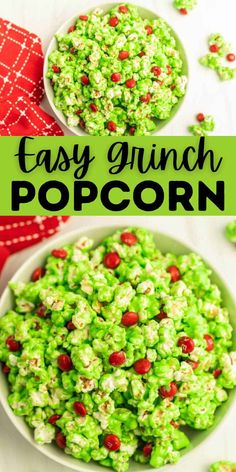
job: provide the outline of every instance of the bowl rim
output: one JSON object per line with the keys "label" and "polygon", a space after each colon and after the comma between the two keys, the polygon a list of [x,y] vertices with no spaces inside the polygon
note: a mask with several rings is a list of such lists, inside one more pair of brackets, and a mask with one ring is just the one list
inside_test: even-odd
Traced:
{"label": "bowl rim", "polygon": [[[112,232],[122,229],[126,229],[129,225],[122,223],[108,223],[104,225],[96,224],[89,224],[77,229],[63,233],[54,238],[50,238],[45,244],[37,249],[16,271],[13,277],[11,277],[0,297],[0,318],[3,316],[2,311],[2,306],[11,296],[11,291],[9,287],[9,282],[19,281],[25,271],[29,272],[29,268],[37,257],[46,257],[49,252],[55,245],[70,244],[82,235],[86,235],[86,232],[93,232],[95,233],[101,229],[108,235]],[[39,445],[34,441],[33,436],[29,436],[23,429],[20,422],[23,418],[15,415],[7,402],[7,398],[0,388],[0,403],[5,413],[21,436],[38,451],[55,462],[79,472],[87,472],[89,469],[84,469],[82,460],[76,459],[69,455],[65,455],[64,451],[61,455],[54,454],[53,449],[51,444],[47,445]],[[194,244],[190,243],[183,238],[176,238],[168,231],[162,232],[145,225],[131,225],[137,228],[144,228],[157,236],[170,238],[174,242],[183,246],[188,252],[196,252],[213,272],[214,276],[220,280],[226,289],[236,309],[236,298],[224,275],[220,275],[218,271],[207,257],[203,256],[199,251]],[[234,400],[226,399],[229,404],[226,411],[214,427],[210,429],[206,438],[196,445],[187,449],[185,453],[181,456],[181,460],[189,458],[191,453],[202,446],[217,433],[229,416],[234,405],[236,394],[236,389],[231,389],[231,395]],[[136,469],[140,472],[151,472],[158,469],[149,468],[141,469],[143,468]],[[171,465],[167,464],[162,470],[168,472]],[[1,377],[6,378],[0,371],[0,385],[1,383]],[[104,467],[99,465],[100,469],[105,471]],[[29,431],[32,429],[25,423]],[[107,471],[113,471],[109,468],[106,468]]]}
{"label": "bowl rim", "polygon": [[[56,44],[56,35],[65,31],[69,25],[74,24],[79,15],[92,12],[95,8],[110,9],[122,3],[118,1],[102,3],[98,3],[98,1],[92,4],[89,8],[81,8],[77,14],[72,16],[65,21],[61,25],[54,33],[47,47],[44,59],[43,70],[43,83],[46,97],[49,104],[56,117],[66,128],[70,132],[77,136],[83,136],[94,137],[80,128],[79,126],[68,126],[66,118],[61,110],[57,109],[54,102],[54,94],[50,83],[50,79],[47,78],[48,60],[51,53],[55,50]],[[177,117],[188,95],[189,89],[189,79],[191,76],[188,58],[185,47],[182,41],[172,25],[171,25],[167,19],[159,15],[156,10],[150,8],[146,8],[145,3],[142,5],[138,5],[132,1],[128,1],[127,4],[135,6],[140,11],[146,12],[154,18],[162,18],[167,24],[171,30],[172,34],[176,40],[183,63],[184,73],[187,77],[187,81],[185,95],[179,98],[178,102],[174,106],[171,111],[171,114],[169,118],[165,120],[159,120],[158,128],[154,130],[151,136],[159,135],[160,130],[165,127]]]}

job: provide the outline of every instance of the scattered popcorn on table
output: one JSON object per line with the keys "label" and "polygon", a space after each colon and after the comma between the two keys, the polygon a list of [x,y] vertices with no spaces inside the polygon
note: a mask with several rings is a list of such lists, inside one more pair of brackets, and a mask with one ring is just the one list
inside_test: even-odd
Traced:
{"label": "scattered popcorn on table", "polygon": [[213,116],[211,115],[206,115],[206,116],[201,113],[199,113],[196,118],[197,118],[198,124],[192,125],[188,127],[189,132],[195,136],[208,136],[209,132],[213,132],[215,128],[215,120]]}
{"label": "scattered popcorn on table", "polygon": [[57,49],[50,54],[47,74],[53,88],[55,105],[66,117],[69,126],[79,126],[92,135],[150,135],[158,126],[159,120],[167,120],[171,115],[172,109],[185,94],[187,79],[183,72],[183,64],[178,46],[170,28],[165,21],[160,18],[154,19],[143,19],[134,5],[122,4],[113,8],[106,14],[101,10],[79,17],[75,25],[71,26],[66,34],[57,35]]}
{"label": "scattered popcorn on table", "polygon": [[218,33],[210,35],[208,41],[209,49],[209,53],[204,56],[199,60],[200,64],[204,66],[214,70],[218,75],[220,79],[224,81],[232,79],[236,77],[236,67],[230,66],[226,63],[234,63],[236,59],[236,55],[232,51],[231,45],[225,41],[222,35]]}
{"label": "scattered popcorn on table", "polygon": [[210,472],[236,472],[236,463],[234,463],[227,461],[220,461],[210,466]]}
{"label": "scattered popcorn on table", "polygon": [[182,15],[187,15],[189,11],[191,11],[197,4],[197,0],[174,0],[174,2],[173,3],[175,8],[177,8]]}
{"label": "scattered popcorn on table", "polygon": [[[151,231],[139,228],[129,228],[107,236],[96,249],[90,240],[83,238],[72,244],[53,250],[46,260],[42,276],[27,283],[10,283],[15,299],[15,308],[7,312],[0,320],[0,357],[3,372],[8,378],[10,388],[8,402],[15,414],[24,417],[26,422],[34,431],[35,441],[39,444],[47,444],[53,441],[67,454],[86,462],[94,460],[119,472],[127,472],[131,458],[140,463],[149,463],[154,469],[179,460],[181,450],[189,446],[191,441],[182,429],[185,425],[196,430],[206,430],[214,424],[216,410],[228,398],[227,390],[236,386],[236,352],[232,352],[232,330],[227,310],[223,307],[219,288],[211,282],[211,272],[197,254],[180,255],[162,254],[156,246]],[[212,468],[212,472],[234,469]]]}

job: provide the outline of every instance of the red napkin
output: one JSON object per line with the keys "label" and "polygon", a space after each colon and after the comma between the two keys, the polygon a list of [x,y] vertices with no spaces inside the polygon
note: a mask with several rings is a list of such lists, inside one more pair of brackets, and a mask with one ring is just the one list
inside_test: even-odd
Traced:
{"label": "red napkin", "polygon": [[8,257],[12,254],[35,244],[57,233],[62,226],[68,219],[70,217],[60,216],[0,216],[0,272]]}
{"label": "red napkin", "polygon": [[36,35],[25,30],[7,21],[0,18],[0,135],[5,136],[23,136],[27,135],[36,136],[46,136],[63,135],[63,132],[54,119],[38,107],[44,94],[43,83],[43,55],[41,41]]}

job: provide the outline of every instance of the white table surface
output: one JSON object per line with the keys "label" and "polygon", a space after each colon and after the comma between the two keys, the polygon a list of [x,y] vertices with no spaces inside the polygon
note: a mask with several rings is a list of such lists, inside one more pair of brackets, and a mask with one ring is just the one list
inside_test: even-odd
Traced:
{"label": "white table surface", "polygon": [[[206,257],[225,278],[232,290],[236,290],[236,273],[235,269],[236,255],[236,248],[225,239],[224,232],[225,225],[231,218],[223,217],[116,217],[72,217],[61,231],[68,231],[84,226],[93,225],[116,224],[117,220],[124,225],[139,225],[157,229],[162,232],[173,234],[187,243],[193,244],[202,255]],[[21,437],[10,422],[0,407],[0,472],[69,472],[69,468],[58,465],[38,452]],[[197,449],[182,459],[180,463],[174,466],[168,467],[168,472],[182,472],[189,469],[193,472],[207,472],[209,464],[220,459],[236,460],[235,440],[236,432],[236,402],[230,414],[226,417],[213,435]],[[2,273],[0,280],[0,292],[5,287],[9,279],[27,258],[35,251],[36,246],[11,257],[8,261]]]}
{"label": "white table surface", "polygon": [[[129,0],[135,4],[142,5],[155,11],[169,22],[181,39],[187,52],[190,68],[190,76],[189,87],[186,99],[182,107],[175,117],[159,134],[164,135],[188,135],[187,126],[195,122],[195,115],[199,112],[213,115],[216,120],[215,135],[236,135],[236,95],[235,88],[236,80],[221,82],[214,72],[201,66],[198,62],[199,58],[207,52],[207,37],[212,33],[219,32],[223,34],[226,40],[232,43],[236,53],[236,36],[235,32],[236,0],[198,0],[198,7],[187,16],[180,15],[172,5],[172,0]],[[16,23],[38,34],[42,38],[45,51],[52,36],[65,20],[97,4],[114,3],[119,0],[6,0],[0,0],[0,16]],[[46,110],[53,114],[45,98],[43,104]],[[63,128],[66,135],[71,134]]]}

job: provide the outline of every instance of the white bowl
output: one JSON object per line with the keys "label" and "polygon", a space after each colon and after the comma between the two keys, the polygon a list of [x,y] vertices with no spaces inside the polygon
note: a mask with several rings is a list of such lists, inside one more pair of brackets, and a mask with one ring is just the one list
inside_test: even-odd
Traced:
{"label": "white bowl", "polygon": [[[54,444],[39,446],[34,441],[32,431],[27,425],[22,417],[16,417],[7,402],[7,398],[9,391],[8,383],[5,375],[0,371],[0,401],[9,418],[23,437],[39,451],[50,458],[59,463],[81,472],[104,472],[110,470],[93,462],[87,463],[72,458],[59,449]],[[16,273],[12,279],[13,282],[24,281],[29,281],[34,268],[44,264],[45,259],[52,249],[75,241],[82,236],[87,236],[94,240],[95,245],[99,244],[103,239],[114,231],[124,226],[122,225],[109,226],[101,227],[98,226],[85,228],[68,233],[50,241],[42,248],[37,251],[34,255],[30,257]],[[202,443],[218,425],[228,412],[234,400],[235,395],[235,391],[231,390],[229,394],[229,398],[226,403],[217,409],[215,423],[213,427],[206,431],[191,432],[191,444],[189,448],[182,453],[184,454]],[[213,270],[212,279],[221,289],[224,303],[229,311],[234,332],[233,339],[233,348],[236,349],[236,305],[232,295],[227,287],[227,285],[212,267],[208,263],[206,264]],[[176,240],[170,236],[153,231],[154,237],[159,249],[163,252],[172,252],[176,254],[185,254],[193,251],[197,253],[196,249]],[[14,300],[10,289],[6,288],[0,300],[0,316],[4,315],[6,311],[14,307]],[[129,472],[146,472],[155,470],[148,465],[141,465],[133,462],[130,466]],[[167,466],[166,470],[173,470],[173,466]]]}
{"label": "white bowl", "polygon": [[[48,61],[49,56],[53,51],[57,49],[57,41],[55,37],[55,34],[66,34],[69,27],[75,23],[79,15],[89,13],[98,7],[104,10],[104,14],[119,3],[104,3],[106,4],[97,5],[93,8],[80,10],[77,15],[69,19],[57,30],[49,44],[45,57],[43,75],[45,92],[50,105],[56,116],[68,130],[79,136],[87,136],[89,135],[78,126],[74,127],[69,127],[65,115],[58,109],[57,109],[54,103],[54,93],[50,81],[47,77]],[[176,105],[172,109],[170,117],[166,120],[158,120],[158,129],[153,134],[158,134],[160,129],[170,122],[177,113],[181,106],[186,96],[186,93],[185,96],[181,97]],[[188,76],[188,63],[184,48],[179,38],[169,24],[173,35],[174,36],[183,61],[183,73]],[[152,19],[158,18],[157,13],[146,8],[135,5],[139,13],[143,18]]]}

